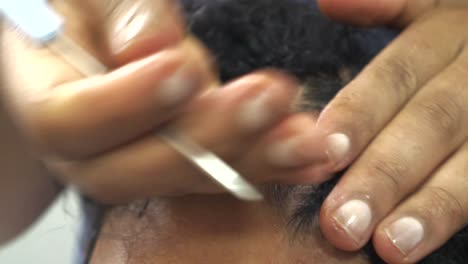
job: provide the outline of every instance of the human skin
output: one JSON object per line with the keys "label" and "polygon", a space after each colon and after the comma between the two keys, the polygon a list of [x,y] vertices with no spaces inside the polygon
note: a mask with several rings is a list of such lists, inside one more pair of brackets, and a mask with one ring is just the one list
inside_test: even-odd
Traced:
{"label": "human skin", "polygon": [[[444,243],[455,232],[468,224],[468,201],[465,192],[468,154],[467,131],[468,110],[465,86],[468,80],[462,76],[467,67],[464,26],[468,12],[466,1],[449,0],[433,1],[382,0],[378,1],[356,0],[318,0],[323,12],[336,20],[365,26],[386,25],[403,28],[403,33],[330,103],[319,118],[319,127],[334,133],[342,133],[348,135],[347,150],[340,153],[340,167],[354,163],[330,195],[322,208],[321,223],[324,234],[338,249],[355,250],[372,238],[379,255],[387,261],[399,263],[416,261]],[[366,202],[371,208],[372,222],[364,232],[358,234],[341,223],[347,221],[334,213],[347,202],[358,199]],[[399,234],[410,233],[417,238],[412,245],[403,246],[393,242]],[[372,111],[378,107],[379,112]]]}
{"label": "human skin", "polygon": [[244,263],[248,264],[271,263],[305,264],[316,263],[339,264],[343,263],[356,264],[368,263],[367,259],[357,253],[346,253],[336,249],[326,242],[321,235],[317,226],[306,236],[295,238],[289,229],[285,212],[269,202],[253,203],[242,202],[228,195],[195,195],[181,198],[165,199],[154,199],[139,218],[139,211],[142,205],[137,203],[132,206],[113,208],[106,216],[90,262],[92,264],[109,264],[166,263],[177,264],[194,263]]}

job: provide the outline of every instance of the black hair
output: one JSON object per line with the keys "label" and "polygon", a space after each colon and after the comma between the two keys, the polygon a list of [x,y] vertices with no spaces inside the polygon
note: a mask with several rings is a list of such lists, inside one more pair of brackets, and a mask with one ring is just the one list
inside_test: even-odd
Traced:
{"label": "black hair", "polygon": [[[361,29],[333,22],[321,15],[314,1],[302,0],[179,0],[187,19],[191,32],[203,42],[214,55],[223,81],[228,81],[250,72],[267,67],[274,67],[292,74],[306,84],[306,100],[310,101],[309,110],[321,109],[343,86],[343,81],[340,76],[343,69],[354,76],[382,49],[392,40],[396,33],[386,29]],[[291,224],[297,232],[303,232],[312,225],[324,200],[335,185],[342,173],[338,173],[335,178],[318,186],[311,186],[304,191],[295,194],[294,188],[277,186],[277,194],[279,201],[288,195],[299,195],[299,202],[290,218]],[[420,262],[426,264],[460,264],[468,262],[468,227],[452,237],[444,246]],[[370,258],[371,263],[384,263],[376,254],[370,243],[361,251]]]}

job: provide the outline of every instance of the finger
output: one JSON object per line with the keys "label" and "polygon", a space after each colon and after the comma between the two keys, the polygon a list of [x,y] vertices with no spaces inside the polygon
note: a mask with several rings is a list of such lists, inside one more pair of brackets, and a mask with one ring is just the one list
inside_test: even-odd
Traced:
{"label": "finger", "polygon": [[318,164],[324,163],[328,160],[326,154],[315,150],[324,148],[323,136],[321,132],[315,129],[316,120],[316,116],[310,113],[296,113],[289,116],[271,130],[254,145],[252,149],[237,162],[235,164],[243,175],[254,175],[258,181],[272,181],[284,183],[307,184],[315,183],[323,177],[320,170],[310,170]]}
{"label": "finger", "polygon": [[[36,95],[41,91],[47,91],[58,85],[82,79],[82,76],[47,48],[40,48],[36,45],[32,45],[31,41],[26,37],[19,34],[17,30],[6,23],[2,23],[2,54],[1,58],[3,77],[8,85],[3,85],[2,89],[6,89],[8,95],[15,96],[10,100],[17,103],[26,95]],[[65,1],[50,1],[54,8],[66,18],[66,23],[64,29],[64,34],[71,38],[80,45],[103,62],[111,63],[118,59],[119,54],[112,55],[106,44],[110,41],[102,36],[112,29],[107,29],[106,24],[111,23],[105,14],[110,11],[104,8],[100,9],[89,3],[116,2],[120,4],[133,1],[89,1],[69,0]],[[152,46],[153,42],[167,43],[163,39],[167,39],[166,32],[159,33],[157,27],[153,27],[148,23],[141,23],[142,29],[154,28],[154,31],[139,35],[139,41],[133,42],[131,37],[127,38],[128,42],[126,47],[122,53],[138,53],[142,45]],[[183,31],[175,21],[167,30],[173,33]],[[160,10],[163,14],[167,14],[172,18],[176,17],[168,10]],[[151,35],[151,44],[144,41],[147,34]],[[183,38],[168,37],[175,40],[173,44],[180,42]],[[152,52],[159,51],[162,47],[154,45]],[[150,1],[154,3],[163,1]],[[124,26],[121,30],[125,30]]]}
{"label": "finger", "polygon": [[376,249],[381,257],[390,263],[415,263],[443,245],[457,232],[468,223],[468,196],[466,195],[468,171],[468,144],[466,144],[455,154],[423,185],[419,191],[408,198],[379,225],[374,236],[374,242]]}
{"label": "finger", "polygon": [[[353,81],[344,88],[331,102],[324,110],[319,118],[318,126],[329,134],[328,141],[328,150],[331,162],[328,169],[337,171],[349,165],[407,102],[410,98],[434,76],[445,68],[458,56],[464,42],[464,36],[460,34],[454,35],[452,30],[461,30],[462,24],[455,21],[451,30],[447,30],[446,24],[439,21],[449,21],[463,16],[465,12],[455,11],[453,12],[438,13],[434,19],[420,22],[411,27],[386,49]],[[441,33],[440,35],[432,34],[433,30]]]}
{"label": "finger", "polygon": [[442,6],[447,7],[466,7],[468,4],[463,0],[381,0],[377,1],[373,0],[318,0],[319,7],[326,15],[336,20],[363,26],[372,26],[384,24],[391,24],[399,26],[404,26],[408,25],[418,17],[429,10]]}
{"label": "finger", "polygon": [[31,136],[45,153],[70,158],[82,158],[91,156],[114,147],[142,135],[171,118],[181,111],[187,102],[203,89],[210,86],[213,81],[213,75],[209,71],[209,67],[203,67],[207,60],[201,55],[200,48],[196,47],[194,43],[187,41],[179,47],[156,54],[125,66],[104,76],[99,76],[76,82],[64,84],[53,89],[41,100],[28,105],[26,121],[31,127]]}
{"label": "finger", "polygon": [[182,17],[174,1],[168,0],[142,0],[138,1],[128,0],[104,0],[100,1],[90,0],[72,0],[60,1],[54,0],[50,2],[66,19],[66,34],[90,51],[95,51],[94,55],[106,62],[110,66],[118,66],[143,57],[160,50],[178,43],[185,37],[185,28]]}
{"label": "finger", "polygon": [[181,41],[186,35],[184,22],[175,1],[169,0],[138,0],[140,1],[127,0],[121,1],[109,0],[107,1],[95,1],[99,7],[98,9],[104,10],[105,16],[105,32],[109,50],[116,64],[121,65],[133,60],[146,56],[154,52],[173,45]]}
{"label": "finger", "polygon": [[[182,131],[196,142],[213,152],[230,163],[238,158],[256,141],[258,137],[287,115],[293,97],[296,89],[296,82],[287,80],[283,77],[268,77],[268,74],[258,73],[241,79],[219,90],[215,90],[197,99],[183,116],[171,125]],[[156,135],[150,133],[145,138],[88,161],[71,164],[62,164],[66,180],[76,184],[81,187],[83,191],[93,197],[106,202],[119,202],[170,194],[184,194],[212,190],[213,184],[207,177],[193,169],[192,165]]]}
{"label": "finger", "polygon": [[[370,236],[374,226],[403,199],[425,181],[432,171],[457,149],[466,140],[468,133],[468,110],[465,106],[468,99],[468,92],[465,88],[466,79],[461,77],[468,63],[467,54],[462,54],[459,59],[426,85],[364,152],[340,181],[325,203],[323,221],[327,223],[323,228],[326,236],[345,249],[353,250],[364,245]],[[349,224],[349,217],[354,217],[355,223]],[[360,210],[351,213],[350,208],[356,208]],[[339,226],[340,232],[334,226]],[[347,231],[344,235],[341,230]],[[355,226],[361,221],[359,227]]]}

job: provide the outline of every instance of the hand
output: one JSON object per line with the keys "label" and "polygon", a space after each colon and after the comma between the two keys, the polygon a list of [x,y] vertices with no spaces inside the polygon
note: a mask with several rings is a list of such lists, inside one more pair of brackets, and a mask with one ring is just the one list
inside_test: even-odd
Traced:
{"label": "hand", "polygon": [[[195,141],[225,159],[251,181],[256,182],[287,179],[288,181],[303,180],[303,175],[311,175],[306,164],[321,157],[304,155],[294,152],[304,143],[318,145],[318,138],[309,132],[315,125],[315,120],[304,114],[290,114],[289,110],[296,93],[296,82],[278,72],[266,71],[255,73],[228,84],[222,89],[209,89],[219,85],[208,55],[197,41],[185,35],[183,23],[171,1],[70,1],[53,1],[54,6],[67,17],[68,25],[66,33],[114,70],[106,74],[85,79],[47,49],[31,48],[11,30],[6,31],[3,40],[6,49],[2,57],[4,68],[5,88],[10,110],[38,154],[63,182],[77,185],[86,194],[102,202],[117,203],[163,195],[178,195],[190,193],[209,193],[222,191],[157,136],[158,130],[169,125],[181,130]],[[278,153],[270,156],[266,153]]]}
{"label": "hand", "polygon": [[[466,25],[468,14],[468,8],[440,8],[429,12],[417,19],[354,80],[342,90],[319,117],[318,127],[328,130],[333,147],[330,152],[336,162],[333,169],[339,170],[354,162],[325,202],[321,214],[321,228],[326,237],[337,247],[347,250],[358,250],[373,236],[373,242],[380,256],[389,263],[414,263],[439,247],[468,223],[467,171],[468,151],[468,97],[465,72],[468,67],[468,55],[466,51]],[[380,1],[379,3],[395,4],[402,1]],[[422,1],[409,1],[408,6],[416,5]],[[440,1],[441,4],[454,3],[458,1]],[[393,15],[379,22],[392,20]],[[405,9],[399,19],[410,11]],[[338,1],[328,1],[330,6]],[[402,20],[411,21],[408,17]]]}

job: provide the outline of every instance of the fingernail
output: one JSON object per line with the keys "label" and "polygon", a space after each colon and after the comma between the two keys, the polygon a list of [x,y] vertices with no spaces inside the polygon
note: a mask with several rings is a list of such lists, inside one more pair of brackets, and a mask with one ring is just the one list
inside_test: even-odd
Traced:
{"label": "fingernail", "polygon": [[283,140],[274,144],[268,148],[267,158],[272,164],[283,167],[291,167],[305,165],[308,163],[315,162],[326,161],[327,157],[322,153],[315,151],[314,147],[317,145],[315,140],[309,136],[305,135],[306,136],[297,136]]}
{"label": "fingernail", "polygon": [[329,136],[328,135],[327,142],[328,147],[327,150],[327,154],[328,154],[331,161],[335,163],[339,163],[347,156],[351,146],[350,140],[348,136],[344,134],[340,133],[336,133]]}
{"label": "fingernail", "polygon": [[296,138],[289,138],[289,139],[278,142],[272,145],[268,150],[267,156],[269,161],[273,164],[284,167],[297,166],[302,162],[297,159],[297,155],[295,155],[295,149],[300,145],[300,139]]}
{"label": "fingernail", "polygon": [[348,234],[357,244],[360,244],[367,232],[371,224],[372,216],[371,210],[367,203],[360,200],[351,200],[343,205],[337,210],[333,216],[335,220]]}
{"label": "fingernail", "polygon": [[186,66],[184,66],[179,69],[167,79],[161,82],[157,89],[157,96],[158,100],[167,106],[173,106],[181,103],[185,101],[193,94],[197,87],[197,82],[192,79],[187,72]]}
{"label": "fingernail", "polygon": [[119,6],[119,10],[115,11],[116,14],[114,14],[115,18],[118,22],[113,28],[114,30],[112,45],[112,49],[117,52],[123,49],[128,46],[131,41],[135,39],[144,31],[147,26],[149,21],[159,14],[155,14],[155,9],[148,7],[147,1],[139,1],[135,2],[131,2],[130,5],[123,5]]}
{"label": "fingernail", "polygon": [[399,249],[402,254],[406,256],[412,252],[422,241],[424,237],[424,228],[421,222],[416,219],[412,217],[404,217],[395,222],[389,227],[385,231],[387,235],[395,246]]}
{"label": "fingernail", "polygon": [[242,127],[246,130],[251,131],[257,131],[265,127],[270,124],[274,117],[271,107],[269,106],[270,96],[268,92],[264,92],[254,98],[244,102],[240,109],[239,114],[239,122]]}

